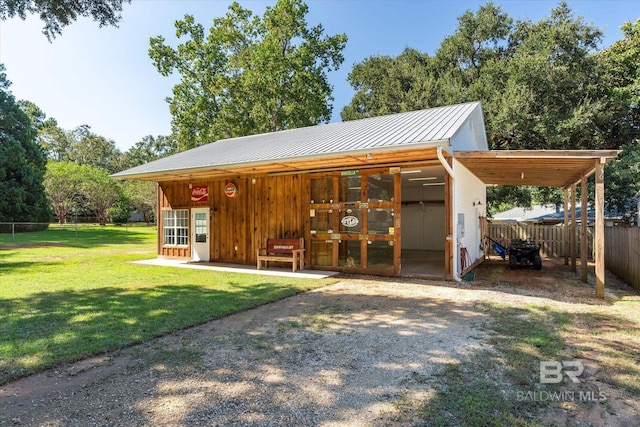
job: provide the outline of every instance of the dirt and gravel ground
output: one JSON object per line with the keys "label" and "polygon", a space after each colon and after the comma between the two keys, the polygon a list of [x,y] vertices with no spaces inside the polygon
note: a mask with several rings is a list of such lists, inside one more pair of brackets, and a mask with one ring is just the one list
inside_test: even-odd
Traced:
{"label": "dirt and gravel ground", "polygon": [[[158,426],[338,426],[411,425],[411,420],[402,420],[402,403],[427,399],[435,390],[436,373],[447,363],[461,361],[478,352],[489,350],[487,325],[491,320],[482,308],[481,302],[510,302],[537,304],[558,286],[557,282],[541,283],[516,290],[509,281],[496,284],[481,281],[461,284],[428,281],[370,280],[366,278],[343,278],[339,283],[221,319],[112,354],[83,361],[0,386],[0,425],[37,426],[149,425]],[[569,305],[592,298],[590,288],[578,286],[573,294],[543,302]]]}

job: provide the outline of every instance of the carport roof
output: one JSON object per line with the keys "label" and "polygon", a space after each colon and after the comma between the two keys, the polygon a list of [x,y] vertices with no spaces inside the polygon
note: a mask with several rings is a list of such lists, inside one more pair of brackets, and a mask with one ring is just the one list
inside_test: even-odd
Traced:
{"label": "carport roof", "polygon": [[455,152],[453,157],[457,160],[487,185],[506,185],[545,186],[566,188],[578,182],[582,176],[589,176],[594,170],[597,162],[605,163],[617,157],[620,151],[614,150],[494,150],[492,151],[481,151]]}

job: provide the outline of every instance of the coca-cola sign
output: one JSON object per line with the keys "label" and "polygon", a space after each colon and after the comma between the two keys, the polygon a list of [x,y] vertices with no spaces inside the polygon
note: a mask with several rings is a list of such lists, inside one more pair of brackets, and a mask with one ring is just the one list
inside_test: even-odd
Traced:
{"label": "coca-cola sign", "polygon": [[191,189],[191,202],[207,202],[208,200],[208,186],[193,186]]}

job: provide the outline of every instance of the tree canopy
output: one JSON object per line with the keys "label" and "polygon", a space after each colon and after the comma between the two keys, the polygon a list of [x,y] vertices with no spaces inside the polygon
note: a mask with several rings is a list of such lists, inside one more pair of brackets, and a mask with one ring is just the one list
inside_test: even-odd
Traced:
{"label": "tree canopy", "polygon": [[36,141],[36,131],[29,118],[22,110],[12,94],[6,88],[10,85],[3,73],[4,68],[0,63],[0,221],[41,222],[48,222],[50,218],[50,211],[42,183],[46,165],[44,156]]}
{"label": "tree canopy", "polygon": [[[488,2],[475,12],[467,11],[458,20],[458,27],[451,36],[445,38],[433,56],[408,48],[397,57],[373,56],[354,66],[348,78],[356,93],[340,114],[346,120],[480,100],[483,104],[488,141],[491,149],[617,149],[637,138],[640,98],[640,68],[637,59],[640,54],[640,21],[623,26],[625,38],[604,51],[597,51],[602,38],[602,31],[573,14],[567,3],[561,2],[547,17],[536,22],[512,19],[498,6]],[[548,189],[503,188],[489,190],[490,200],[507,201],[524,206],[541,202],[558,202],[559,193]]]}
{"label": "tree canopy", "polygon": [[187,39],[175,48],[167,45],[163,36],[151,37],[149,54],[158,71],[165,77],[177,71],[182,79],[173,89],[173,96],[167,99],[172,116],[172,126],[181,150],[191,148],[221,139],[313,125],[330,120],[332,109],[332,86],[328,83],[327,73],[338,68],[343,61],[342,51],[348,38],[344,34],[326,36],[321,24],[310,28],[305,19],[309,7],[300,0],[280,0],[272,7],[268,7],[262,17],[254,16],[251,11],[234,2],[224,17],[215,18],[208,32],[189,15],[175,23],[177,37]]}
{"label": "tree canopy", "polygon": [[130,3],[131,0],[0,0],[0,19],[4,20],[17,16],[24,20],[28,14],[37,14],[44,23],[43,33],[50,41],[58,35],[62,34],[62,29],[74,21],[80,16],[93,18],[100,26],[115,25],[121,20],[122,7],[124,3]]}

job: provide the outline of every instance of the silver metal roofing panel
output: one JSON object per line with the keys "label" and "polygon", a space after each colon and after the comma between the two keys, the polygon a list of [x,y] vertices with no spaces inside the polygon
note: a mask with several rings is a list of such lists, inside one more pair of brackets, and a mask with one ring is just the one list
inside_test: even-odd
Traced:
{"label": "silver metal roofing panel", "polygon": [[115,174],[114,177],[122,177],[180,170],[211,168],[256,163],[265,163],[330,154],[345,154],[367,150],[375,151],[382,149],[406,146],[411,144],[448,141],[475,110],[481,108],[479,102],[462,104],[343,122],[222,140],[183,152]]}

